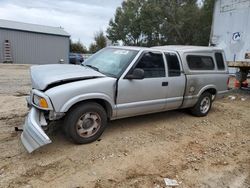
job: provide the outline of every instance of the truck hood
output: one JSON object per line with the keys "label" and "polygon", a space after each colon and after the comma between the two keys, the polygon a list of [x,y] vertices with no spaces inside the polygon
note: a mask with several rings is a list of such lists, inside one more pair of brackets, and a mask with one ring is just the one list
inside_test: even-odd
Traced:
{"label": "truck hood", "polygon": [[101,77],[105,77],[106,76],[90,68],[79,65],[61,64],[55,64],[53,65],[44,65],[32,66],[30,70],[31,74],[32,88],[40,90],[44,90],[49,87],[54,85],[58,85],[74,81],[76,81],[88,79]]}

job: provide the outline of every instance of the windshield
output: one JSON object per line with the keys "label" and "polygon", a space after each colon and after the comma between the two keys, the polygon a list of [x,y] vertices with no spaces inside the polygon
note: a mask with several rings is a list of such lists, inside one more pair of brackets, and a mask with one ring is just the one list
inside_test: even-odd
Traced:
{"label": "windshield", "polygon": [[116,78],[120,76],[121,75],[123,71],[128,65],[135,57],[137,55],[138,51],[134,50],[121,49],[117,48],[104,48],[104,49],[95,54],[88,59],[82,64],[86,66],[87,66],[108,76],[116,77]]}

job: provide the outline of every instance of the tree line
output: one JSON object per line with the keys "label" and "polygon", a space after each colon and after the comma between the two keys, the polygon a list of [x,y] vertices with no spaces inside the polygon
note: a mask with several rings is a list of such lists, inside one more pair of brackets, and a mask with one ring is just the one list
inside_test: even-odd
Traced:
{"label": "tree line", "polygon": [[107,37],[113,42],[121,41],[126,45],[149,46],[172,44],[191,45],[208,45],[209,38],[212,20],[212,16],[214,3],[214,0],[204,0],[202,1],[192,0],[128,0],[122,3],[121,7],[117,8],[114,18],[110,20],[108,29],[107,30]]}
{"label": "tree line", "polygon": [[[95,34],[94,41],[89,48],[89,52],[93,53],[106,46],[108,38],[113,43],[121,42],[125,45],[138,46],[144,46],[148,47],[152,46],[176,44],[183,45],[197,45],[206,46],[208,45],[212,21],[214,0],[158,0],[127,0],[122,2],[121,6],[117,8],[114,17],[110,21],[106,33],[106,35],[101,31]],[[72,44],[72,51],[74,48]],[[76,44],[79,45],[80,41]],[[84,50],[87,50],[85,46]]]}
{"label": "tree line", "polygon": [[70,52],[79,53],[94,53],[103,48],[106,47],[107,43],[107,39],[103,32],[104,31],[98,31],[100,32],[96,32],[94,36],[94,42],[91,43],[88,50],[84,44],[79,40],[76,42],[72,42],[72,40],[70,40]]}

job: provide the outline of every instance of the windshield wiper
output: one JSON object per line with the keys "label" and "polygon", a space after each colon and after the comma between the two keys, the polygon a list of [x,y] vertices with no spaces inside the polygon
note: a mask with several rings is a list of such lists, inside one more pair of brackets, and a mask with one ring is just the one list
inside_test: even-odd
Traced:
{"label": "windshield wiper", "polygon": [[94,66],[90,65],[84,65],[91,68],[99,72],[100,72],[98,68]]}
{"label": "windshield wiper", "polygon": [[81,64],[84,66],[90,67],[91,68],[107,76],[108,76],[112,77],[117,78],[117,76],[113,74],[109,73],[101,72],[97,67],[87,64],[88,65],[84,64]]}

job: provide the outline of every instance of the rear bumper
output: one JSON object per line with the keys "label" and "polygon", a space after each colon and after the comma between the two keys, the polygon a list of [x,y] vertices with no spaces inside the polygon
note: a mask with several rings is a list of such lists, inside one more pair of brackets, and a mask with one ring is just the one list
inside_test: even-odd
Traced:
{"label": "rear bumper", "polygon": [[24,123],[23,131],[21,136],[21,140],[24,146],[27,150],[30,153],[39,148],[50,143],[52,143],[51,142],[50,138],[46,135],[44,131],[41,127],[41,122],[40,124],[41,118],[41,112],[37,109],[33,107],[32,106],[28,115],[25,120],[25,125]]}

